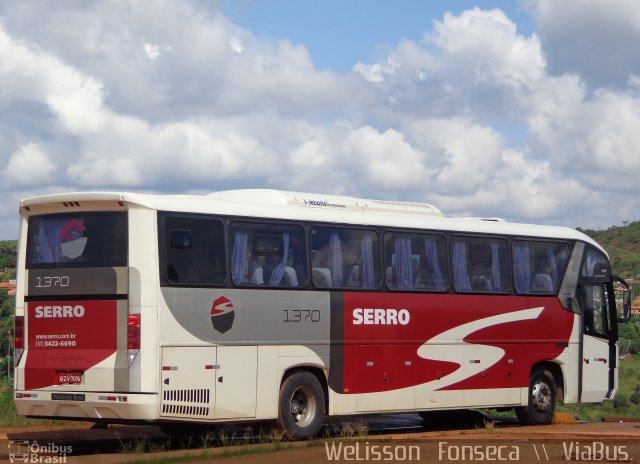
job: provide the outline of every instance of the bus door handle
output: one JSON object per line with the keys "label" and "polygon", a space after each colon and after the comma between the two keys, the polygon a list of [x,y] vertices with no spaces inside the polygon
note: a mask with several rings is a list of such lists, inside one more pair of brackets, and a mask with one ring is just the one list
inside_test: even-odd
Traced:
{"label": "bus door handle", "polygon": [[217,381],[220,383],[223,383],[223,376],[219,376],[221,377],[218,377]]}

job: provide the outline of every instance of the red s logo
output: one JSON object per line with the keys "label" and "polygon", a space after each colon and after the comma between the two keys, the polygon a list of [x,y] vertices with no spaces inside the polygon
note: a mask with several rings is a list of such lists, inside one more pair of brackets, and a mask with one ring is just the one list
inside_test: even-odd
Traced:
{"label": "red s logo", "polygon": [[235,316],[235,311],[232,303],[227,297],[222,296],[213,301],[210,313],[212,324],[214,329],[221,333],[224,333],[231,329]]}

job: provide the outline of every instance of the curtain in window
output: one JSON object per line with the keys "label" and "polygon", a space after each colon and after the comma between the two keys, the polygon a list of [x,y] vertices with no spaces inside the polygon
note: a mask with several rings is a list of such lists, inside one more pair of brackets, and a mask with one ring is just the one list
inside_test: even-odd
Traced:
{"label": "curtain in window", "polygon": [[234,240],[231,261],[232,281],[237,285],[241,283],[247,271],[248,239],[248,232],[236,232],[234,235]]}
{"label": "curtain in window", "polygon": [[530,262],[530,256],[529,247],[525,244],[519,244],[515,243],[513,246],[514,272],[516,289],[518,293],[528,293],[530,290],[531,279]]}
{"label": "curtain in window", "polygon": [[556,258],[558,261],[558,271],[564,270],[565,266],[566,267],[570,252],[569,252],[568,248],[563,246],[559,253],[556,253]]}
{"label": "curtain in window", "polygon": [[471,287],[469,279],[467,260],[467,255],[466,244],[463,242],[455,242],[453,250],[454,285],[457,291],[471,291]]}
{"label": "curtain in window", "polygon": [[329,259],[329,263],[331,271],[332,283],[332,287],[341,287],[343,281],[342,254],[340,237],[338,233],[332,233],[330,236],[329,250],[330,254]]}
{"label": "curtain in window", "polygon": [[362,277],[362,284],[363,288],[374,288],[375,284],[374,264],[372,239],[370,234],[366,233],[362,235],[361,244],[361,250],[363,274]]}
{"label": "curtain in window", "polygon": [[591,250],[588,250],[583,268],[583,275],[588,276],[594,276],[595,267],[599,260],[599,256]]}
{"label": "curtain in window", "polygon": [[556,280],[559,280],[561,276],[560,274],[565,268],[567,264],[569,257],[569,253],[568,248],[563,246],[557,253],[553,253],[557,264],[555,268],[556,270]]}
{"label": "curtain in window", "polygon": [[283,254],[273,271],[270,278],[269,285],[271,286],[275,286],[279,285],[284,275],[285,268],[288,260],[289,240],[289,233],[283,233]]}
{"label": "curtain in window", "polygon": [[549,248],[547,252],[548,264],[550,270],[550,274],[554,288],[557,284],[558,280],[558,269],[556,257],[553,249]]}
{"label": "curtain in window", "polygon": [[491,243],[492,257],[492,286],[491,291],[502,291],[501,273],[499,251],[499,246],[495,243]]}
{"label": "curtain in window", "polygon": [[[440,291],[445,290],[447,286],[440,265],[438,256],[437,243],[437,239],[425,239],[425,244],[427,260],[428,265],[430,266],[432,271],[436,290]],[[466,264],[466,258],[465,261]]]}
{"label": "curtain in window", "polygon": [[413,289],[413,269],[411,253],[411,239],[407,237],[403,238],[395,238],[395,272],[398,289]]}
{"label": "curtain in window", "polygon": [[60,248],[60,234],[63,226],[69,219],[61,219],[55,220],[51,219],[46,221],[41,221],[39,227],[38,238],[39,256],[35,257],[34,262],[39,263],[54,263],[68,261],[62,254]]}

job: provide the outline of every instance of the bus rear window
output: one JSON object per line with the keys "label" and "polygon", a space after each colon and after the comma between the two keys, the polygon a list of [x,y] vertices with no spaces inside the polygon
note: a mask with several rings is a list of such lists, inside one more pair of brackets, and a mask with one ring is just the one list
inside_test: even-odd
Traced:
{"label": "bus rear window", "polygon": [[29,219],[27,247],[27,268],[86,267],[119,267],[127,265],[127,239],[128,233],[127,214],[122,212],[87,212],[81,213],[34,216]]}

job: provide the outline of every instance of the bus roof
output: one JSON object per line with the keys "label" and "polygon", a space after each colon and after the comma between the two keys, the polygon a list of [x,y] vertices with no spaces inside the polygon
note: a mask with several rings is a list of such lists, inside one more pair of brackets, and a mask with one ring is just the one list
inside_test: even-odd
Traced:
{"label": "bus roof", "polygon": [[77,192],[53,194],[28,198],[21,201],[21,207],[29,209],[42,205],[74,203],[78,206],[83,202],[111,202],[131,204],[162,211],[215,214],[280,219],[397,227],[402,228],[440,230],[444,231],[495,234],[576,240],[587,242],[602,249],[594,240],[573,228],[508,222],[498,218],[445,217],[437,207],[426,203],[365,199],[346,196],[318,194],[268,189],[241,189],[215,192],[205,195],[167,195],[121,192]]}

